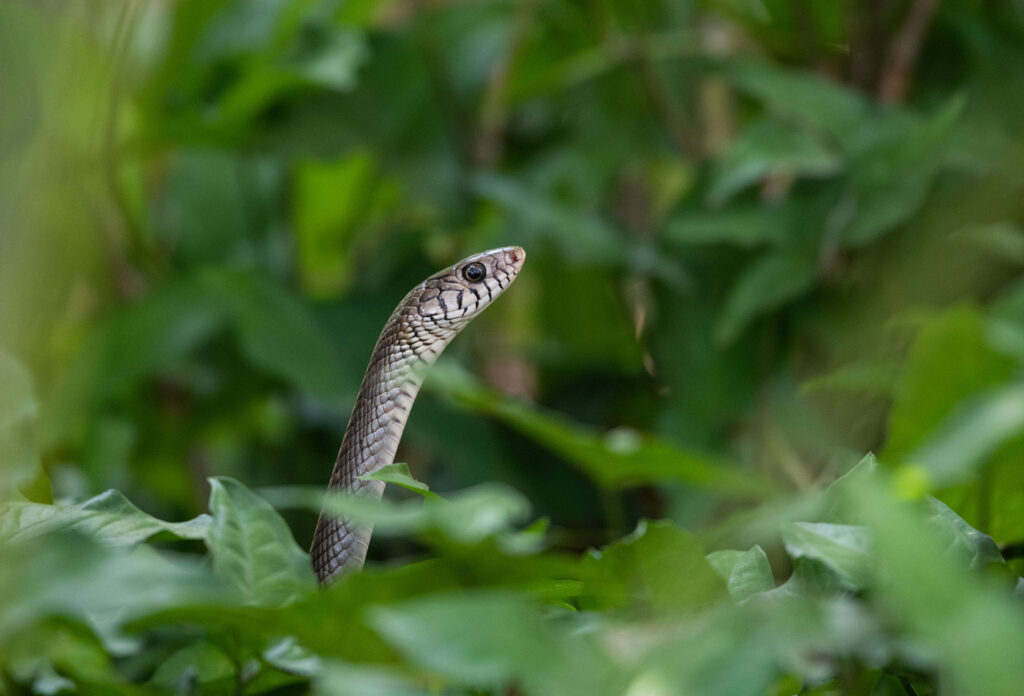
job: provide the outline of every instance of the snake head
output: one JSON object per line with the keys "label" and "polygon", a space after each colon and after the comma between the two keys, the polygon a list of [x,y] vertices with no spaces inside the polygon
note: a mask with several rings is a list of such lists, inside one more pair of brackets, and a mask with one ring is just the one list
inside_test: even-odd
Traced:
{"label": "snake head", "polygon": [[487,306],[515,280],[525,261],[525,251],[516,245],[494,249],[469,256],[450,267],[431,276],[407,298],[420,317],[428,317],[437,324],[458,330]]}

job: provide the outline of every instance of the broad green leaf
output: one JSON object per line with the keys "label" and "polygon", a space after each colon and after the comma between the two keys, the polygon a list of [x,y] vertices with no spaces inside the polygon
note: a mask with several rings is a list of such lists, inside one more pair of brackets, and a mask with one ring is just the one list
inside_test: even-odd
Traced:
{"label": "broad green leaf", "polygon": [[201,515],[186,522],[176,523],[163,521],[146,514],[135,506],[119,491],[109,490],[80,504],[69,506],[14,502],[0,507],[0,539],[7,541],[20,541],[63,530],[72,530],[91,537],[103,544],[114,546],[138,544],[155,536],[167,535],[179,539],[206,539],[211,521],[207,515]]}
{"label": "broad green leaf", "polygon": [[815,261],[787,250],[760,256],[741,274],[733,286],[717,320],[715,328],[715,340],[721,345],[727,345],[733,342],[754,319],[777,308],[801,295],[812,287],[817,271]]}
{"label": "broad green leaf", "polygon": [[931,646],[936,653],[936,664],[941,678],[949,680],[952,689],[969,696],[1010,696],[1018,693],[1024,680],[1024,661],[1019,660],[1020,646],[1024,644],[1024,618],[1010,595],[997,586],[981,581],[977,574],[967,569],[961,555],[944,553],[945,547],[940,530],[927,520],[927,508],[893,499],[878,479],[867,479],[851,489],[850,498],[860,517],[871,531],[876,567],[880,580],[876,591],[888,619],[906,627],[909,635]]}
{"label": "broad green leaf", "polygon": [[320,675],[314,680],[313,696],[429,696],[435,692],[426,686],[418,685],[400,670],[364,665],[329,663]]}
{"label": "broad green leaf", "polygon": [[872,566],[869,537],[866,528],[856,526],[826,523],[813,523],[799,522],[784,526],[781,531],[782,537],[787,553],[794,559],[808,558],[823,563],[836,573],[847,586],[856,589],[863,588],[871,578]]}
{"label": "broad green leaf", "polygon": [[483,387],[462,371],[445,363],[433,367],[426,380],[426,387],[446,394],[473,409],[495,417],[575,464],[602,486],[613,488],[630,486],[649,481],[678,480],[697,487],[742,495],[763,496],[773,491],[773,486],[755,475],[739,471],[730,465],[703,454],[683,449],[662,439],[626,429],[612,431],[603,436],[554,413],[532,408]]}
{"label": "broad green leaf", "polygon": [[554,630],[552,623],[543,621],[536,607],[520,595],[496,590],[435,595],[370,610],[370,624],[413,663],[432,673],[439,674],[458,684],[475,688],[505,689],[518,684],[528,693],[554,693],[572,695],[621,693],[621,687],[608,668],[607,657],[590,644],[587,636]]}
{"label": "broad green leaf", "polygon": [[708,604],[722,596],[723,583],[705,557],[699,543],[690,533],[666,521],[651,522],[642,519],[635,531],[628,536],[600,550],[591,550],[583,560],[584,583],[582,605],[600,608],[631,606],[645,608],[652,614],[690,609]]}
{"label": "broad green leaf", "polygon": [[[1005,383],[1016,369],[1016,361],[994,351],[986,342],[984,323],[976,309],[966,304],[948,310],[927,323],[920,329],[910,351],[905,368],[895,386],[893,404],[888,421],[886,446],[882,454],[883,461],[898,463],[905,460],[933,434],[966,399]],[[960,459],[959,451],[946,453],[948,457]]]}
{"label": "broad green leaf", "polygon": [[150,685],[167,693],[186,692],[200,689],[202,694],[231,694],[236,686],[236,667],[230,656],[217,646],[208,642],[200,641],[191,644],[172,654],[162,661],[149,681]]}
{"label": "broad green leaf", "polygon": [[1024,384],[1013,383],[1009,386],[983,394],[968,401],[951,415],[920,448],[908,455],[908,461],[926,471],[933,486],[948,486],[968,479],[998,448],[1009,440],[1018,438],[1024,429]]}
{"label": "broad green leaf", "polygon": [[758,544],[745,551],[731,550],[718,551],[707,555],[707,560],[715,571],[726,583],[730,596],[736,601],[741,601],[759,592],[769,591],[775,588],[774,577],[767,556]]}
{"label": "broad green leaf", "polygon": [[769,175],[823,177],[839,172],[841,164],[839,156],[808,133],[799,131],[771,119],[760,119],[751,124],[732,142],[727,150],[716,160],[708,194],[709,203],[720,206],[742,189]]}
{"label": "broad green leaf", "polygon": [[275,606],[292,601],[313,587],[313,575],[308,555],[297,546],[287,525],[269,503],[232,478],[211,478],[210,513],[213,518],[207,541],[217,575],[237,588],[249,603]]}

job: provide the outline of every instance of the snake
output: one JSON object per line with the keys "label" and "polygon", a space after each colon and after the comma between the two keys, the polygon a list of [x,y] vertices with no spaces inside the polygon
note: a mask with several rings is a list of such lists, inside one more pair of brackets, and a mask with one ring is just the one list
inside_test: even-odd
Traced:
{"label": "snake", "polygon": [[[424,377],[425,368],[432,364],[454,337],[511,285],[525,262],[525,251],[517,246],[507,246],[474,254],[429,277],[412,289],[398,305],[385,324],[371,355],[329,480],[328,491],[381,499],[386,482],[363,478],[392,463],[410,411]],[[313,569],[320,583],[327,584],[342,574],[358,571],[363,567],[373,529],[371,524],[332,515],[322,508],[309,553]]]}

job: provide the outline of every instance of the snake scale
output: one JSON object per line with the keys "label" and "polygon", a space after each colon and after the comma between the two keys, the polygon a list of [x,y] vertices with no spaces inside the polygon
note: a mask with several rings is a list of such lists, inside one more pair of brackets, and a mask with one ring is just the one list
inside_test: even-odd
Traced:
{"label": "snake scale", "polygon": [[[375,346],[344,435],[327,490],[381,498],[385,482],[358,478],[392,463],[409,413],[423,378],[424,368],[432,364],[455,336],[514,281],[525,260],[525,252],[520,247],[512,246],[490,250],[470,256],[426,279],[407,294],[389,318]],[[334,517],[323,510],[318,521],[310,553],[313,568],[320,582],[326,583],[341,573],[359,570],[365,559],[373,526]]]}

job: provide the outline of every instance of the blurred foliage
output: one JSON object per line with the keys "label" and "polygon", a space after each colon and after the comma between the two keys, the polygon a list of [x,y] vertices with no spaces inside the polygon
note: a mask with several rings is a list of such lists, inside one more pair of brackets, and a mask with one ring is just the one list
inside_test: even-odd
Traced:
{"label": "blurred foliage", "polygon": [[[869,0],[834,3],[791,0],[498,1],[296,0],[87,3],[83,0],[0,1],[0,694],[722,694],[1017,694],[1024,679],[1024,280],[1024,8],[1018,0]],[[326,479],[374,339],[397,300],[426,275],[473,251],[514,242],[530,255],[516,286],[457,340],[429,378],[404,438],[383,502],[330,497],[332,508],[377,523],[368,569],[318,591],[304,555]]]}

